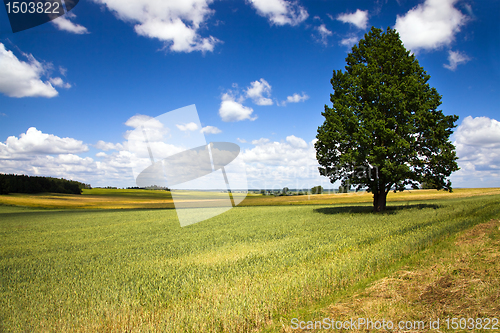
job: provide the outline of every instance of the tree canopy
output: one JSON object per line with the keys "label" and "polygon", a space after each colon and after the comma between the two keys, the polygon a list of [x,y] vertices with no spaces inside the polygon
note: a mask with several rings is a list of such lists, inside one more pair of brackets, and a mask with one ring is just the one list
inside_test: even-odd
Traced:
{"label": "tree canopy", "polygon": [[327,105],[322,113],[326,120],[318,129],[315,146],[317,159],[320,165],[319,170],[322,175],[329,177],[332,183],[338,180],[342,181],[342,186],[353,185],[359,189],[365,188],[374,195],[374,211],[385,211],[387,194],[390,190],[403,191],[408,184],[417,189],[420,183],[432,183],[436,189],[452,190],[451,183],[448,177],[458,169],[455,148],[449,139],[458,117],[454,115],[445,115],[438,108],[441,103],[441,97],[435,88],[429,86],[430,75],[420,66],[415,56],[405,48],[397,32],[389,27],[386,32],[373,27],[353,48],[346,58],[345,72],[334,70],[331,82],[334,92],[330,97],[332,108]]}

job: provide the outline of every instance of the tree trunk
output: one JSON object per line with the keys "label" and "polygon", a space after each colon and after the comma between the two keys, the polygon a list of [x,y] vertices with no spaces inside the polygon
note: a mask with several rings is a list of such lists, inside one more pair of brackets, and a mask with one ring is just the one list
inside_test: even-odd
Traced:
{"label": "tree trunk", "polygon": [[380,212],[385,211],[386,207],[386,200],[387,194],[388,192],[381,190],[383,191],[375,192],[374,194],[374,198],[373,202],[374,208],[374,212]]}

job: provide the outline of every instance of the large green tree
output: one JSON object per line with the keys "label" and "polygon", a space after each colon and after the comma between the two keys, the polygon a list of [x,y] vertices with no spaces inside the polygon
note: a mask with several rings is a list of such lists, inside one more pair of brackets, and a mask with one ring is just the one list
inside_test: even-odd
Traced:
{"label": "large green tree", "polygon": [[353,48],[346,58],[345,71],[335,70],[331,81],[334,92],[331,96],[332,107],[326,106],[322,114],[325,118],[323,125],[318,128],[315,146],[321,174],[330,178],[332,183],[340,179],[343,185],[355,185],[359,189],[365,188],[373,194],[374,211],[383,211],[386,207],[386,198],[389,190],[402,191],[409,185],[416,189],[422,183],[431,183],[438,189],[452,190],[451,183],[447,177],[458,168],[455,148],[449,139],[458,117],[454,115],[445,116],[438,108],[441,103],[441,95],[427,83],[430,77],[419,64],[414,54],[406,50],[397,32],[389,27],[386,32],[373,27]]}

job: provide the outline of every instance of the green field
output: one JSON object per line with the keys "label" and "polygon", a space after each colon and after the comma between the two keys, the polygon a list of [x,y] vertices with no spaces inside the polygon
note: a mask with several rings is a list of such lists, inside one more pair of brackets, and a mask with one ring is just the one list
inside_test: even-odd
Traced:
{"label": "green field", "polygon": [[[142,209],[146,208],[157,209],[174,208],[174,203],[170,192],[157,190],[117,189],[83,189],[83,195],[46,193],[34,194],[18,194],[0,195],[0,205],[8,205],[39,208],[72,209]],[[332,194],[289,196],[276,196],[270,195],[264,196],[259,194],[249,193],[246,198],[239,206],[257,206],[306,205],[317,205],[367,203],[371,203],[373,199],[372,193],[360,192],[353,192],[346,194]],[[390,192],[387,198],[388,202],[401,202],[460,198],[481,195],[489,195],[500,194],[500,188],[476,188],[472,189],[455,189],[452,193],[443,191],[431,190],[414,190],[394,193]],[[196,193],[187,191],[176,192],[181,198],[184,194],[188,200],[196,197]],[[227,194],[215,192],[214,196],[224,198]]]}
{"label": "green field", "polygon": [[500,195],[478,195],[472,197],[400,202],[390,202],[388,211],[382,214],[373,214],[369,203],[330,205],[299,205],[239,207],[208,220],[181,229],[173,209],[85,210],[52,210],[0,205],[0,332],[247,332],[264,330],[280,332],[293,314],[314,304],[327,302],[336,293],[381,271],[437,241],[466,228],[499,216],[500,210]]}

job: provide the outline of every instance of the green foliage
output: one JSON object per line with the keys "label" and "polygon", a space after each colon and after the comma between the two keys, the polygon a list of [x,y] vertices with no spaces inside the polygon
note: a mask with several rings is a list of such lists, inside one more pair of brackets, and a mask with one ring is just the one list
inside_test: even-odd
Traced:
{"label": "green foliage", "polygon": [[273,319],[281,331],[280,319],[287,323],[296,310],[318,302],[450,234],[498,216],[500,212],[500,196],[496,195],[418,204],[390,206],[387,214],[380,215],[370,214],[370,207],[363,205],[331,206],[239,207],[204,222],[180,229],[175,210],[59,211],[0,206],[0,332],[245,332],[260,331]]}
{"label": "green foliage", "polygon": [[315,146],[321,174],[330,178],[332,183],[338,180],[362,188],[374,194],[374,207],[376,211],[385,209],[386,196],[391,189],[401,191],[408,185],[417,186],[422,182],[431,181],[439,189],[452,190],[451,183],[447,177],[458,168],[455,148],[449,139],[458,117],[454,115],[446,116],[438,108],[441,103],[441,96],[427,83],[430,77],[419,64],[415,56],[406,50],[396,31],[390,28],[384,33],[381,29],[373,28],[352,49],[346,59],[345,73],[339,70],[334,71],[331,81],[334,92],[331,96],[332,107],[325,106],[325,110],[322,114],[325,118],[323,125],[319,127]]}
{"label": "green foliage", "polygon": [[324,190],[322,186],[316,186],[312,188],[311,189],[311,194],[321,194],[325,191]]}
{"label": "green foliage", "polygon": [[92,187],[90,185],[71,180],[60,179],[49,177],[30,176],[24,175],[4,174],[0,174],[0,194],[17,193],[41,193],[46,192],[72,194],[81,194],[83,188],[87,189]]}
{"label": "green foliage", "polygon": [[10,193],[10,184],[7,178],[0,174],[0,194],[6,194]]}
{"label": "green foliage", "polygon": [[339,193],[349,193],[351,187],[349,186],[351,185],[345,185],[343,186],[339,186]]}
{"label": "green foliage", "polygon": [[426,181],[422,183],[420,187],[422,189],[435,189],[438,187],[431,181]]}

